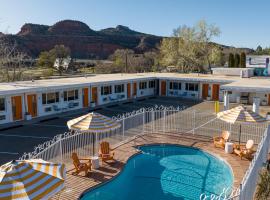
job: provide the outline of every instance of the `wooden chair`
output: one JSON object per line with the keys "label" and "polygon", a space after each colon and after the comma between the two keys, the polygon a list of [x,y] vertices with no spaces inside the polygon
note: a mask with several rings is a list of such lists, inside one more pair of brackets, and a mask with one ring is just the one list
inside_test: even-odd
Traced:
{"label": "wooden chair", "polygon": [[101,158],[102,162],[105,162],[109,160],[114,160],[114,152],[112,152],[112,148],[111,150],[109,143],[105,141],[101,142],[100,144],[99,157]]}
{"label": "wooden chair", "polygon": [[244,157],[248,159],[252,159],[253,155],[253,154],[255,151],[253,149],[254,145],[254,141],[252,140],[248,140],[246,144],[235,144],[234,147],[234,153],[240,156],[241,160]]}
{"label": "wooden chair", "polygon": [[228,131],[222,131],[222,135],[221,136],[213,137],[214,146],[217,147],[224,148],[225,146],[225,144],[228,140],[230,136],[230,132]]}
{"label": "wooden chair", "polygon": [[[78,157],[77,153],[73,152],[72,154],[72,158],[74,166],[76,171],[75,173],[78,174],[83,171],[85,172],[85,176],[87,176],[88,172],[91,171],[91,159],[82,158],[78,158]],[[82,161],[88,161],[86,162],[80,162]]]}

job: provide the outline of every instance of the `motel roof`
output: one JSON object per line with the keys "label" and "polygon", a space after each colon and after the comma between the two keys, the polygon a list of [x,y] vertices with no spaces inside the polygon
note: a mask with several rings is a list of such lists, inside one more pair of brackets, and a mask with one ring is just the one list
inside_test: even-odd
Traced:
{"label": "motel roof", "polygon": [[237,76],[227,76],[206,74],[202,74],[192,73],[188,74],[172,73],[136,73],[132,74],[108,74],[92,75],[85,77],[60,78],[54,79],[49,79],[30,81],[23,81],[4,83],[0,83],[0,95],[18,94],[22,93],[33,92],[40,92],[49,90],[66,89],[70,88],[83,87],[91,85],[93,86],[103,84],[101,83],[107,84],[119,82],[126,82],[136,80],[144,80],[157,78],[159,79],[188,81],[212,83],[219,83],[224,84],[220,89],[229,90],[227,89],[234,90],[241,88],[247,92],[250,92],[245,90],[259,91],[258,90],[259,87],[263,93],[265,91],[270,91],[270,80],[266,79],[254,78],[241,78]]}
{"label": "motel roof", "polygon": [[270,93],[270,79],[268,78],[264,78],[260,77],[262,78],[241,78],[237,81],[226,84],[221,86],[221,90],[231,91],[242,92],[247,92]]}

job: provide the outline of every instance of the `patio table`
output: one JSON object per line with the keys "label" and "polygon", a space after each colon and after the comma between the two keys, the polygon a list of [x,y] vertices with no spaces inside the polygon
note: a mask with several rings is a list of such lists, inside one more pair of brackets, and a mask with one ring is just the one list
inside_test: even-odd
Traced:
{"label": "patio table", "polygon": [[99,157],[98,156],[94,156],[92,157],[91,158],[91,162],[93,170],[94,169],[98,169],[99,167]]}
{"label": "patio table", "polygon": [[233,143],[229,142],[226,142],[225,145],[225,153],[233,153]]}

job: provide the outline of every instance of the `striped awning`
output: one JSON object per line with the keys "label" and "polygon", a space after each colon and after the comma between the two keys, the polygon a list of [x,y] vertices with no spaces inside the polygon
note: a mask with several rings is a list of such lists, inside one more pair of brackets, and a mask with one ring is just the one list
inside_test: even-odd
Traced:
{"label": "striped awning", "polygon": [[105,116],[98,113],[93,112],[82,116],[69,121],[67,123],[68,128],[72,130],[77,130],[85,132],[95,132],[93,133],[105,132],[119,128],[121,125],[121,124],[108,117]]}
{"label": "striped awning", "polygon": [[12,199],[25,200],[32,200],[47,199],[63,189],[66,175],[65,165],[61,164],[57,164],[46,162],[40,159],[32,159],[34,160],[16,161],[12,161],[0,167],[0,200],[8,200]]}
{"label": "striped awning", "polygon": [[242,106],[237,106],[237,107],[224,111],[218,113],[217,116],[220,119],[229,123],[242,122],[249,122],[253,123],[260,122],[266,122],[266,119],[255,113],[249,110]]}

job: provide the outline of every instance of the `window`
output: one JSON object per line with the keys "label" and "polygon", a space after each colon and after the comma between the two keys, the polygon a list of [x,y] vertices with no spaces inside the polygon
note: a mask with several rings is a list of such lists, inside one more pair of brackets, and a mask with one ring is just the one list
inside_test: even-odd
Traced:
{"label": "window", "polygon": [[170,82],[170,84],[169,89],[172,90],[173,88],[173,82]]}
{"label": "window", "polygon": [[52,93],[43,93],[42,96],[42,104],[50,104],[59,102],[59,92],[54,92]]}
{"label": "window", "polygon": [[64,91],[64,101],[68,101],[77,100],[78,98],[78,90],[70,90],[68,91]]}
{"label": "window", "polygon": [[181,83],[175,82],[170,82],[170,84],[169,89],[172,90],[181,90]]}
{"label": "window", "polygon": [[5,111],[5,98],[0,98],[0,111]]}
{"label": "window", "polygon": [[114,86],[115,92],[116,93],[123,93],[124,91],[124,84],[120,84],[122,85],[116,85]]}
{"label": "window", "polygon": [[143,90],[141,89],[146,89],[147,87],[147,82],[140,82],[139,87],[139,89]]}
{"label": "window", "polygon": [[185,90],[188,91],[198,91],[198,84],[196,83],[186,83],[186,85]]}
{"label": "window", "polygon": [[101,89],[101,95],[107,95],[112,93],[112,87],[110,86],[102,86]]}
{"label": "window", "polygon": [[153,80],[151,81],[149,81],[149,88],[155,88],[155,81]]}
{"label": "window", "polygon": [[46,93],[43,93],[42,96],[42,104],[46,104]]}

